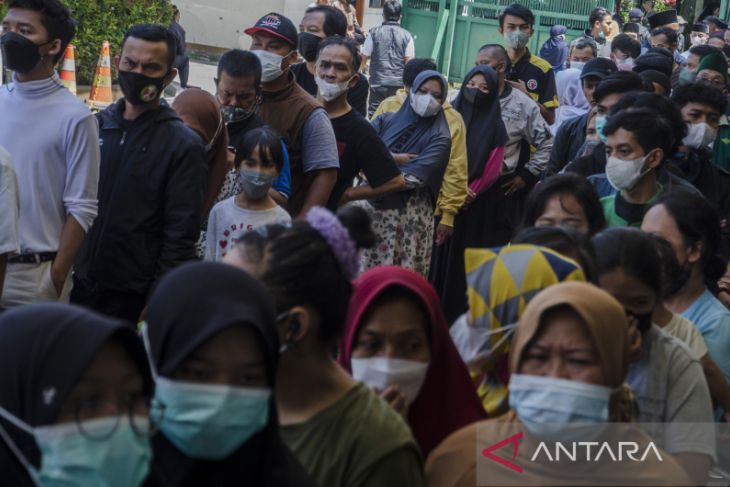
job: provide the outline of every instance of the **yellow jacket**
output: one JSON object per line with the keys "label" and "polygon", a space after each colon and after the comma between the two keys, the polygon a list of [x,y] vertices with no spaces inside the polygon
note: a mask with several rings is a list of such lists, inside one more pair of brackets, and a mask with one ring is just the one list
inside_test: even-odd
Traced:
{"label": "yellow jacket", "polygon": [[[451,135],[451,148],[450,159],[445,171],[444,178],[436,205],[435,216],[441,216],[440,223],[452,227],[454,218],[463,205],[467,197],[468,177],[468,165],[466,145],[466,130],[464,122],[459,112],[453,108],[447,99],[443,106],[446,119]],[[401,89],[394,95],[384,100],[373,115],[374,118],[384,113],[390,113],[398,111],[406,100],[407,94],[405,89]]]}

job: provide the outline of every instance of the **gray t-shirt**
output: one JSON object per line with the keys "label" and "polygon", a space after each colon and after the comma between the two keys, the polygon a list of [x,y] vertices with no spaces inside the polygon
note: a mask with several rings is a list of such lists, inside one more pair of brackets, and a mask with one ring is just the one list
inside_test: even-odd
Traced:
{"label": "gray t-shirt", "polygon": [[328,169],[339,169],[339,160],[336,139],[332,125],[326,111],[322,109],[316,109],[309,116],[303,125],[302,132],[301,143],[303,172],[306,173],[312,171]]}
{"label": "gray t-shirt", "polygon": [[631,364],[627,378],[627,382],[634,392],[639,406],[641,423],[653,423],[645,428],[645,432],[657,440],[660,445],[669,453],[704,453],[715,459],[715,448],[712,405],[708,387],[699,361],[685,344],[653,325],[642,337],[642,349],[639,361]]}
{"label": "gray t-shirt", "polygon": [[281,224],[288,225],[292,222],[290,215],[278,205],[268,210],[250,210],[242,208],[235,204],[235,196],[217,203],[210,212],[207,230],[207,237],[204,260],[209,261],[219,261],[234,244],[234,239],[238,238],[241,234],[269,224]]}

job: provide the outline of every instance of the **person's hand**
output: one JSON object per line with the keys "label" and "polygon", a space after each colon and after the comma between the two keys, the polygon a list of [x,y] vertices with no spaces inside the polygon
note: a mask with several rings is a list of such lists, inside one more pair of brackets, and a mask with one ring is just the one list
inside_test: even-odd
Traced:
{"label": "person's hand", "polygon": [[66,275],[60,271],[55,266],[56,262],[54,261],[51,266],[50,274],[51,280],[55,290],[58,297],[60,297],[66,280]]}
{"label": "person's hand", "polygon": [[382,398],[399,414],[405,419],[407,415],[407,408],[405,396],[401,392],[399,386],[394,384],[385,388],[385,390],[381,392],[377,389],[374,391]]}
{"label": "person's hand", "polygon": [[392,153],[393,158],[398,165],[402,165],[407,163],[411,160],[416,157],[416,154],[402,153]]}
{"label": "person's hand", "polygon": [[470,205],[476,198],[476,193],[469,188],[467,188],[467,196],[462,207],[462,209],[467,209]]}
{"label": "person's hand", "polygon": [[453,234],[453,227],[442,224],[439,224],[436,229],[436,245],[439,246],[443,245],[449,237],[450,238]]}
{"label": "person's hand", "polygon": [[505,80],[511,87],[520,91],[528,95],[528,91],[525,82],[522,80],[513,81],[509,80]]}
{"label": "person's hand", "polygon": [[526,187],[526,183],[522,177],[518,175],[501,186],[505,191],[505,196],[509,196]]}
{"label": "person's hand", "polygon": [[638,326],[638,320],[634,316],[630,315],[626,317],[629,325],[629,340],[630,362],[636,362],[640,359],[641,355],[641,348],[642,342],[641,333]]}

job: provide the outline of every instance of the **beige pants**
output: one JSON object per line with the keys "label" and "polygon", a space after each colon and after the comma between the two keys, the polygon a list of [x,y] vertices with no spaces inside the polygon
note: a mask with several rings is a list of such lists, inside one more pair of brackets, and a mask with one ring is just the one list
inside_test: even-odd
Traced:
{"label": "beige pants", "polygon": [[52,262],[34,263],[8,263],[1,301],[2,306],[8,308],[16,306],[38,302],[59,302],[68,303],[72,285],[71,273],[67,276],[60,297],[54,286],[51,277],[51,271]]}

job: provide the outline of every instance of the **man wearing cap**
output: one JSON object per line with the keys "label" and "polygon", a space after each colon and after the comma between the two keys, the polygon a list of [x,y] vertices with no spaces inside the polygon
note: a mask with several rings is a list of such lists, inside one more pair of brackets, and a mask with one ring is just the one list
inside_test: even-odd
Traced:
{"label": "man wearing cap", "polygon": [[[707,24],[703,23],[694,23],[690,35],[690,48],[700,45],[704,45],[707,43],[709,36],[709,28]],[[686,61],[690,54],[690,50],[689,49],[681,54],[682,58]]]}
{"label": "man wearing cap", "polygon": [[698,67],[697,73],[696,82],[708,85],[720,90],[723,94],[727,95],[728,89],[728,64],[726,59],[721,52],[714,52],[703,57]]}
{"label": "man wearing cap", "polygon": [[253,38],[250,49],[260,59],[262,71],[262,100],[259,110],[260,117],[283,136],[290,154],[291,178],[291,194],[287,209],[293,217],[305,215],[310,207],[326,205],[337,179],[339,164],[335,135],[327,113],[317,101],[298,85],[290,68],[297,56],[297,30],[289,19],[277,13],[270,13],[259,19],[255,25],[244,32]]}
{"label": "man wearing cap", "polygon": [[[682,60],[679,51],[681,51],[684,45],[684,38],[680,31],[680,27],[678,21],[677,11],[672,9],[671,9],[649,15],[648,18],[649,26],[653,40],[656,30],[665,27],[671,29],[677,36],[675,50],[670,49],[677,64],[681,64]],[[652,40],[651,44],[654,45],[654,41]]]}
{"label": "man wearing cap", "polygon": [[[560,127],[556,133],[553,146],[545,173],[543,178],[559,173],[568,163],[576,158],[585,141],[589,113],[566,120]],[[591,105],[595,105],[593,98],[593,93],[598,85],[606,76],[617,71],[617,65],[609,59],[603,58],[597,58],[586,63],[581,72],[581,81],[584,95]]]}

